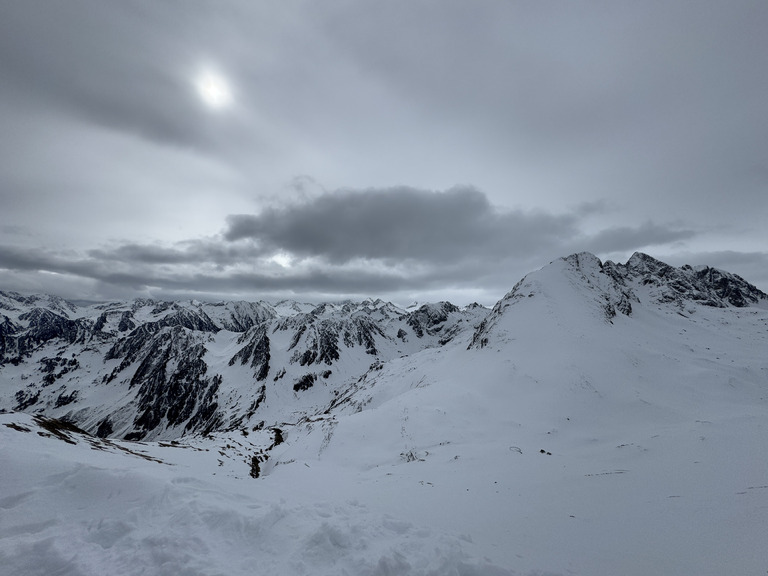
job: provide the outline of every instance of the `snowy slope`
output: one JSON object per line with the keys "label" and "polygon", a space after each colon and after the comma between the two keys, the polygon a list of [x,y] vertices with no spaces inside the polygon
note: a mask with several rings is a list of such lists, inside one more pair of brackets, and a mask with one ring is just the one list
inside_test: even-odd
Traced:
{"label": "snowy slope", "polygon": [[[628,277],[618,287],[597,259],[582,256],[558,261],[527,278],[499,304],[468,350],[461,343],[390,362],[357,386],[332,419],[314,423],[308,438],[288,443],[277,461],[294,461],[273,471],[285,483],[302,463],[363,476],[362,491],[374,485],[382,501],[410,521],[429,518],[430,523],[469,533],[491,559],[521,572],[546,569],[561,574],[711,574],[760,572],[768,559],[761,543],[768,537],[768,467],[764,456],[768,443],[768,309],[764,297],[750,307],[717,307],[693,299],[659,300],[659,285]],[[629,314],[614,311],[627,298],[632,304]]]}
{"label": "snowy slope", "polygon": [[[292,422],[185,437],[180,443],[107,441],[66,432],[76,444],[38,434],[42,422],[20,413],[0,415],[0,563],[12,574],[132,574],[589,574],[762,574],[768,567],[768,459],[768,299],[742,279],[709,268],[672,268],[641,254],[620,265],[581,254],[556,261],[525,278],[473,329],[459,330],[449,342],[394,355],[365,368],[358,377],[338,379],[333,393],[307,392]],[[219,331],[206,352],[224,361],[238,347]],[[275,393],[265,414],[285,414]]]}
{"label": "snowy slope", "polygon": [[391,574],[510,574],[470,555],[474,548],[471,543],[436,529],[401,521],[357,501],[342,498],[336,501],[296,499],[288,488],[277,483],[238,480],[212,473],[210,448],[185,448],[162,443],[149,445],[91,439],[67,430],[52,435],[50,421],[44,421],[45,428],[25,414],[0,414],[0,448],[3,462],[0,537],[0,572],[6,576],[59,575],[128,575],[339,574],[382,575]]}

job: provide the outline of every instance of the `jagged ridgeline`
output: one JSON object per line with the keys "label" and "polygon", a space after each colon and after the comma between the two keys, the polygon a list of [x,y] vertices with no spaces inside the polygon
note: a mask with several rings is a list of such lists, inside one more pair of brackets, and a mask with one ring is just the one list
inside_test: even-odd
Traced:
{"label": "jagged ridgeline", "polygon": [[487,310],[477,305],[462,309],[446,302],[405,310],[379,300],[315,305],[292,302],[169,302],[140,299],[134,301],[80,306],[52,296],[26,296],[4,291],[0,295],[0,408],[38,413],[65,419],[100,437],[117,437],[131,440],[176,438],[188,434],[281,424],[287,419],[296,419],[332,402],[342,389],[359,379],[373,365],[426,348],[445,345],[464,330],[472,331]]}
{"label": "jagged ridgeline", "polygon": [[[635,253],[626,264],[617,264],[610,261],[602,262],[591,253],[579,253],[556,261],[538,272],[524,277],[493,308],[473,336],[470,348],[481,348],[491,343],[497,325],[505,318],[507,309],[523,300],[567,286],[566,293],[552,294],[550,300],[561,307],[559,311],[547,310],[547,314],[571,314],[567,307],[588,309],[591,313],[584,316],[584,321],[596,319],[611,324],[618,313],[626,317],[632,317],[634,303],[645,303],[685,317],[695,312],[697,306],[720,308],[734,307],[739,308],[768,303],[768,295],[737,275],[706,266],[693,267],[688,265],[677,268],[670,266],[643,253]],[[572,300],[577,292],[580,299]]]}
{"label": "jagged ridgeline", "polygon": [[638,304],[657,307],[685,317],[704,307],[765,306],[767,295],[736,275],[707,267],[672,267],[643,254],[635,254],[626,264],[603,263],[592,254],[571,255],[525,277],[490,310],[476,304],[461,308],[444,301],[406,310],[380,300],[313,305],[294,302],[170,302],[142,300],[80,306],[53,296],[24,296],[11,292],[0,292],[0,409],[25,411],[66,420],[95,435],[136,440],[173,439],[188,434],[289,426],[342,405],[368,376],[391,360],[432,348],[470,351],[493,345],[503,352],[516,344],[505,341],[510,308],[529,301],[530,330],[536,330],[537,314],[571,315],[579,322],[596,322],[607,330],[619,318],[631,319]]}

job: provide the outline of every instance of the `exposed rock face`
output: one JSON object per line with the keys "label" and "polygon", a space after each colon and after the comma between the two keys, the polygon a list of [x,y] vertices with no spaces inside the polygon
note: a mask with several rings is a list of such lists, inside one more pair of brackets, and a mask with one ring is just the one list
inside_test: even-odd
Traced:
{"label": "exposed rock face", "polygon": [[243,365],[250,363],[250,365],[254,370],[254,377],[258,382],[266,379],[270,370],[270,342],[266,328],[266,324],[263,324],[245,334],[238,339],[238,344],[246,344],[232,358],[229,362],[230,367],[238,361]]}
{"label": "exposed rock face", "polygon": [[617,265],[610,262],[605,263],[620,277],[625,277],[641,284],[657,287],[657,297],[660,302],[674,302],[679,304],[688,301],[694,302],[713,307],[742,307],[758,303],[767,299],[767,295],[737,275],[705,266],[693,268],[687,265],[680,268],[674,268],[645,254],[635,253],[625,265]]}
{"label": "exposed rock face", "polygon": [[[0,297],[0,305],[8,313],[0,316],[0,363],[15,371],[0,392],[0,407],[30,410],[71,420],[99,437],[115,436],[134,440],[178,437],[186,433],[203,433],[245,426],[271,412],[270,398],[283,397],[287,392],[303,405],[309,402],[328,403],[338,387],[359,377],[370,365],[372,355],[378,362],[441,344],[469,328],[488,311],[479,307],[464,311],[448,303],[428,305],[409,313],[381,300],[312,306],[288,301],[275,304],[239,302],[213,303],[156,301],[147,299],[79,307],[56,298],[12,296]],[[291,414],[291,406],[281,406],[279,413]],[[282,416],[274,415],[273,423],[278,424]],[[55,310],[39,307],[50,304]]]}
{"label": "exposed rock face", "polygon": [[408,320],[408,324],[414,331],[419,338],[423,337],[425,333],[434,335],[443,329],[451,314],[459,312],[459,308],[448,302],[440,302],[435,304],[426,304],[409,314]]}
{"label": "exposed rock face", "polygon": [[16,339],[14,337],[17,333],[19,329],[7,316],[0,316],[0,364],[9,356],[13,356],[12,351],[16,352]]}
{"label": "exposed rock face", "polygon": [[179,326],[160,330],[149,343],[154,353],[145,355],[130,381],[130,387],[139,386],[136,398],[138,413],[133,423],[135,430],[126,435],[126,439],[140,439],[160,427],[178,427],[184,424],[185,431],[199,431],[206,433],[214,429],[220,417],[217,413],[218,404],[216,394],[221,380],[220,376],[206,377],[207,365],[202,359],[206,351],[194,333],[189,333]]}
{"label": "exposed rock face", "polygon": [[19,320],[28,322],[27,329],[17,339],[17,349],[20,356],[39,345],[53,339],[59,339],[71,344],[75,343],[79,338],[84,339],[89,328],[87,321],[74,321],[54,313],[49,310],[39,308],[35,308],[30,311],[20,315]]}

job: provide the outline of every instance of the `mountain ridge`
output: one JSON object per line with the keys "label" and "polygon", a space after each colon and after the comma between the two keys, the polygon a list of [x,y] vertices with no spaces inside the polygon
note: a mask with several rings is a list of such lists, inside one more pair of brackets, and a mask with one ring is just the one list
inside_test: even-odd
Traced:
{"label": "mountain ridge", "polygon": [[[50,413],[75,422],[99,436],[116,434],[129,439],[170,438],[188,433],[204,433],[241,424],[252,417],[278,382],[293,393],[305,392],[319,382],[322,388],[334,389],[347,380],[360,377],[372,363],[450,341],[464,324],[483,314],[481,308],[471,307],[463,311],[449,303],[426,304],[410,312],[379,300],[311,305],[282,301],[274,305],[263,302],[171,302],[142,299],[81,307],[58,298],[0,292],[0,367],[6,375],[17,369],[8,380],[20,384],[10,403],[6,387],[2,408]],[[86,404],[86,395],[99,396],[99,388],[113,386],[117,405],[107,397],[101,407]],[[221,387],[229,387],[229,399],[221,401]],[[90,381],[86,385],[78,375],[85,375]]]}
{"label": "mountain ridge", "polygon": [[382,300],[312,304],[284,301],[276,303],[239,301],[208,303],[195,301],[175,302],[145,299],[80,306],[55,296],[0,292],[0,369],[6,382],[0,394],[0,406],[68,419],[95,435],[133,439],[171,439],[188,434],[205,434],[266,422],[277,427],[298,412],[307,417],[344,398],[368,372],[393,359],[464,339],[469,350],[505,341],[503,324],[509,308],[528,298],[541,302],[541,308],[526,321],[531,332],[547,318],[569,318],[568,330],[582,331],[589,322],[613,323],[619,316],[630,317],[638,304],[666,307],[685,317],[699,308],[741,308],[766,305],[768,296],[738,276],[706,266],[675,268],[639,252],[623,264],[603,262],[591,253],[577,253],[555,261],[521,279],[490,311],[475,304],[462,309],[448,302],[431,303],[408,311]]}

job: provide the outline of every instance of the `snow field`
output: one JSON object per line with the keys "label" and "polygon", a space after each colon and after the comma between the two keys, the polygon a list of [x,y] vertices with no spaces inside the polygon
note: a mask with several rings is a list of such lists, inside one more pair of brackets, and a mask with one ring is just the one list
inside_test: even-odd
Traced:
{"label": "snow field", "polygon": [[[365,503],[348,499],[346,491],[328,491],[326,499],[291,493],[296,486],[252,480],[244,481],[212,476],[210,468],[194,461],[185,450],[142,443],[141,449],[173,461],[179,454],[186,463],[163,464],[120,453],[89,449],[86,444],[69,445],[56,438],[40,438],[30,418],[19,414],[0,415],[3,497],[0,503],[3,521],[0,530],[0,559],[4,574],[24,576],[40,574],[80,575],[89,574],[187,574],[191,575],[264,574],[505,574],[509,572],[475,560],[462,549],[472,546],[470,542],[371,510]],[[16,430],[4,424],[28,427],[30,432]]]}

